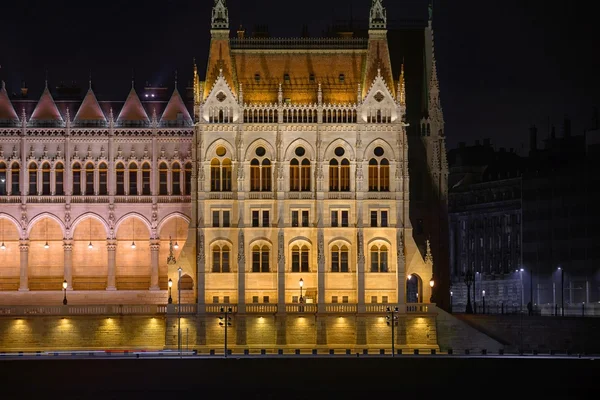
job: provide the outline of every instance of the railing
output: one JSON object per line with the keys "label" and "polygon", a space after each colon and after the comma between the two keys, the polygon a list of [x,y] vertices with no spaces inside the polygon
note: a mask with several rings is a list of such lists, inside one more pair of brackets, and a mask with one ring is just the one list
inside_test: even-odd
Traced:
{"label": "railing", "polygon": [[65,201],[65,197],[63,196],[55,196],[47,195],[33,196],[29,195],[31,196],[27,196],[27,203],[64,203]]}
{"label": "railing", "polygon": [[247,305],[246,306],[246,312],[249,313],[268,313],[273,314],[277,312],[279,307],[275,304],[249,304]]}
{"label": "railing", "polygon": [[157,201],[159,203],[190,203],[191,201],[191,196],[179,195],[174,195],[170,196],[158,196]]}
{"label": "railing", "polygon": [[87,196],[72,196],[71,199],[71,203],[109,203],[109,196],[104,195],[100,196],[91,195]]}
{"label": "railing", "polygon": [[350,192],[328,192],[328,199],[333,200],[350,200],[354,199],[354,193]]}
{"label": "railing", "polygon": [[274,196],[273,192],[249,192],[248,197],[248,199],[253,200],[270,200],[274,198]]}
{"label": "railing", "polygon": [[21,197],[19,196],[0,196],[0,203],[20,203],[21,201]]}
{"label": "railing", "polygon": [[390,200],[395,198],[395,193],[389,192],[367,192],[365,196],[366,200],[367,199]]}
{"label": "railing", "polygon": [[210,192],[208,197],[212,200],[232,200],[233,198],[233,193],[231,192]]}
{"label": "railing", "polygon": [[232,49],[366,49],[369,41],[365,38],[230,38],[230,45]]}
{"label": "railing", "polygon": [[357,311],[357,305],[353,304],[326,304],[325,307],[325,312],[330,313],[356,313]]}
{"label": "railing", "polygon": [[129,195],[127,196],[115,196],[114,201],[116,203],[152,203],[152,196],[143,196]]}
{"label": "railing", "polygon": [[314,193],[312,192],[286,192],[286,197],[287,199],[300,200],[313,200],[314,198]]}
{"label": "railing", "polygon": [[287,313],[316,313],[318,308],[317,309],[317,304],[292,303],[294,304],[287,304],[285,305],[285,309]]}
{"label": "railing", "polygon": [[238,309],[237,305],[235,304],[209,304],[207,305],[206,306],[206,313],[219,313],[221,312],[221,308],[227,308],[231,307],[233,313],[237,313]]}

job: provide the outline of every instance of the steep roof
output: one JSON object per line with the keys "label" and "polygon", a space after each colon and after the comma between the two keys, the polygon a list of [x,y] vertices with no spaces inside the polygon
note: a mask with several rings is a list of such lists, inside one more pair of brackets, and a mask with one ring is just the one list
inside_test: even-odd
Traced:
{"label": "steep roof", "polygon": [[[177,88],[176,87],[161,117],[160,124],[164,126],[174,125],[178,125],[179,121],[181,121],[184,125],[189,126],[193,124],[193,121],[185,105]],[[183,117],[180,119],[180,114]]]}
{"label": "steep roof", "polygon": [[49,90],[47,84],[30,118],[30,122],[35,124],[38,123],[42,123],[46,124],[51,123],[63,123],[64,121],[59,111]]}
{"label": "steep roof", "polygon": [[117,119],[117,123],[129,123],[142,124],[150,122],[149,118],[133,86]]}
{"label": "steep roof", "polygon": [[6,90],[4,80],[0,90],[0,123],[18,123],[19,121],[18,115],[15,110],[9,98]]}
{"label": "steep roof", "polygon": [[90,87],[80,107],[79,108],[73,121],[74,124],[97,123],[106,123],[107,121],[105,116],[101,109],[96,97],[91,87]]}

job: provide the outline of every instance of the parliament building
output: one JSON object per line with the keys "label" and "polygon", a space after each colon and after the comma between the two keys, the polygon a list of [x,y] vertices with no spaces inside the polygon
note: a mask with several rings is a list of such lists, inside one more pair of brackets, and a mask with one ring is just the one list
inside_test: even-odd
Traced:
{"label": "parliament building", "polygon": [[55,99],[48,85],[36,102],[9,95],[3,83],[0,93],[0,306],[4,314],[29,307],[61,306],[63,298],[86,314],[94,306],[120,305],[165,311],[167,343],[172,332],[170,313],[176,306],[185,318],[186,332],[193,331],[193,345],[209,347],[222,342],[222,329],[214,319],[223,307],[231,307],[233,319],[229,340],[237,346],[383,348],[390,340],[385,318],[397,308],[397,346],[436,349],[436,312],[449,301],[447,282],[447,167],[444,128],[433,43],[432,20],[394,34],[401,38],[393,49],[388,41],[387,16],[382,0],[373,0],[365,33],[321,38],[280,38],[248,36],[242,28],[232,38],[226,0],[215,0],[212,12],[210,48],[205,72],[194,66],[193,102],[175,88],[167,101],[158,101],[131,88],[125,102],[98,101],[91,84],[82,101]]}

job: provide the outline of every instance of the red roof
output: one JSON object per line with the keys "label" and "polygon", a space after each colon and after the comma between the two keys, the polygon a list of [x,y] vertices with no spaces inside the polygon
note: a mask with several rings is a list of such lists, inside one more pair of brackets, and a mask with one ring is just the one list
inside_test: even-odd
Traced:
{"label": "red roof", "polygon": [[192,119],[176,87],[162,115],[160,123],[165,122],[178,121],[179,114],[183,114],[183,121],[187,123],[193,123]]}
{"label": "red roof", "polygon": [[125,121],[140,121],[149,122],[148,116],[134,88],[132,88],[122,109],[117,119],[118,122]]}
{"label": "red roof", "polygon": [[100,107],[95,95],[94,94],[92,89],[90,88],[87,93],[73,121],[73,122],[86,121],[102,121],[106,122],[106,118]]}
{"label": "red roof", "polygon": [[46,86],[31,116],[30,121],[54,121],[63,122],[63,119],[59,111],[47,86]]}
{"label": "red roof", "polygon": [[0,90],[0,120],[19,121],[18,116],[9,98],[6,90],[4,82],[2,82],[2,86]]}

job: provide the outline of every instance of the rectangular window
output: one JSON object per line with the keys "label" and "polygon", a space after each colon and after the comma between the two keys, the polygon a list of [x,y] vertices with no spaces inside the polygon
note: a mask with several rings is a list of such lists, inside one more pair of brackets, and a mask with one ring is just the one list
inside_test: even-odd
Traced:
{"label": "rectangular window", "polygon": [[55,194],[58,195],[64,195],[64,186],[63,179],[64,173],[62,167],[60,169],[56,169],[55,176]]}
{"label": "rectangular window", "polygon": [[388,302],[388,296],[382,296],[382,302],[383,304],[387,304]]}
{"label": "rectangular window", "polygon": [[11,174],[11,186],[12,186],[11,190],[11,194],[14,195],[19,195],[20,193],[19,171],[20,170],[14,169],[12,169]]}
{"label": "rectangular window", "polygon": [[331,213],[331,227],[338,227],[338,211],[336,210],[332,210]]}
{"label": "rectangular window", "polygon": [[213,302],[214,304],[218,304],[219,302],[219,297],[217,296],[213,296]]}
{"label": "rectangular window", "polygon": [[292,303],[298,303],[299,299],[299,297],[297,296],[292,296]]}
{"label": "rectangular window", "polygon": [[94,171],[92,170],[87,170],[87,166],[86,168],[85,177],[86,181],[86,185],[85,194],[88,195],[94,195]]}
{"label": "rectangular window", "polygon": [[342,227],[348,227],[349,225],[349,211],[345,210],[344,209],[341,213]]}
{"label": "rectangular window", "polygon": [[342,303],[348,303],[349,301],[349,300],[348,296],[343,296],[342,299]]}
{"label": "rectangular window", "polygon": [[381,211],[381,227],[388,227],[388,212],[386,211]]}
{"label": "rectangular window", "polygon": [[151,184],[150,179],[151,179],[149,170],[144,170],[142,173],[142,194],[148,196],[146,195],[151,195]]}
{"label": "rectangular window", "polygon": [[212,212],[212,227],[216,228],[220,227],[219,215],[219,211],[217,210]]}
{"label": "rectangular window", "polygon": [[230,302],[230,297],[228,296],[224,296],[223,300],[224,304],[229,304]]}
{"label": "rectangular window", "polygon": [[292,227],[298,227],[299,225],[299,211],[295,210],[293,211],[292,212]]}
{"label": "rectangular window", "polygon": [[269,303],[269,296],[263,296],[263,303]]}
{"label": "rectangular window", "polygon": [[223,213],[223,227],[230,227],[230,211],[226,210],[224,210]]}
{"label": "rectangular window", "polygon": [[332,296],[332,303],[338,303],[338,296]]}
{"label": "rectangular window", "polygon": [[260,219],[259,221],[260,215],[260,214],[258,210],[253,210],[252,213],[252,227],[259,227]]}
{"label": "rectangular window", "polygon": [[302,213],[302,227],[308,227],[309,225],[309,211],[307,210],[303,210]]}
{"label": "rectangular window", "polygon": [[[122,171],[117,171],[116,176],[116,195],[124,195],[124,172]],[[74,195],[75,193],[75,173],[73,174],[74,178]]]}
{"label": "rectangular window", "polygon": [[[81,172],[79,171],[73,171],[73,195],[77,196],[82,194],[81,193]],[[117,179],[117,190],[118,188],[118,181]]]}
{"label": "rectangular window", "polygon": [[370,226],[373,227],[377,227],[378,225],[378,212],[376,211],[371,211],[370,214]]}
{"label": "rectangular window", "polygon": [[129,174],[129,189],[128,194],[131,195],[136,195],[138,194],[137,183],[137,171],[130,171]]}
{"label": "rectangular window", "polygon": [[254,303],[259,303],[259,296],[253,296],[252,301]]}
{"label": "rectangular window", "polygon": [[262,226],[265,227],[269,227],[270,225],[269,211],[267,210],[263,210],[262,213]]}
{"label": "rectangular window", "polygon": [[377,302],[377,296],[371,296],[371,303],[372,303],[376,304]]}

